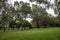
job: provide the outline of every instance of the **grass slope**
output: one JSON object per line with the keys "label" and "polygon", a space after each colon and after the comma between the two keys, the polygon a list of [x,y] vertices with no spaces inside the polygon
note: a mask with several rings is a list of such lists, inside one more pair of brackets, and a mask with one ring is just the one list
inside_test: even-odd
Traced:
{"label": "grass slope", "polygon": [[0,32],[0,40],[60,40],[60,28],[42,28],[38,29],[34,29],[22,31],[18,30],[8,30],[5,32],[4,33],[1,29]]}

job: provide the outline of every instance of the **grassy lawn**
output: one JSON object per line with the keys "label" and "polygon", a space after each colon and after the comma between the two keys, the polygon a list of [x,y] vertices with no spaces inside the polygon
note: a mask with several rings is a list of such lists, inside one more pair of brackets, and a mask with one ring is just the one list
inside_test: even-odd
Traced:
{"label": "grassy lawn", "polygon": [[8,30],[5,32],[2,31],[4,30],[0,30],[0,40],[60,40],[60,28],[42,28],[38,29],[33,29],[21,31],[19,30]]}

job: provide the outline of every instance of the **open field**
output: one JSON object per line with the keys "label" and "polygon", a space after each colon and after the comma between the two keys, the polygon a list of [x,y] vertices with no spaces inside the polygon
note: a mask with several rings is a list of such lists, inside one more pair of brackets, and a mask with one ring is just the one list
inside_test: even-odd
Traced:
{"label": "open field", "polygon": [[46,28],[34,29],[26,30],[22,31],[18,30],[6,30],[6,32],[3,32],[3,30],[0,30],[0,40],[60,40],[60,28],[56,27],[58,28]]}

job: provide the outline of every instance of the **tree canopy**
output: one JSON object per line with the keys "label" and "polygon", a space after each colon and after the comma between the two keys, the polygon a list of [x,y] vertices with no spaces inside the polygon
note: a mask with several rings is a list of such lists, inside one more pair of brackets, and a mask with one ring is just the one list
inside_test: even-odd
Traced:
{"label": "tree canopy", "polygon": [[[1,28],[3,28],[5,32],[6,28],[9,28],[14,29],[15,28],[24,30],[25,29],[30,29],[34,27],[40,28],[41,27],[60,27],[60,1],[59,0],[55,0],[54,3],[55,4],[51,4],[51,2],[50,4],[51,0],[50,1],[46,0],[30,0],[31,4],[33,2],[36,2],[36,4],[32,4],[32,6],[30,6],[30,3],[25,2],[21,1],[20,2],[16,1],[14,2],[14,6],[11,5],[13,4],[9,4],[8,1],[9,0],[0,0],[0,14],[1,12],[0,17],[0,22]],[[58,14],[58,16],[56,17],[53,16],[48,14],[46,10],[46,9],[50,8],[50,7],[54,9],[54,12]],[[26,20],[27,16],[31,16],[29,17],[33,19],[32,22],[29,22]],[[43,4],[44,4],[45,8],[44,8],[41,6],[40,5]],[[7,27],[7,25],[8,25],[8,26]],[[38,4],[39,4],[39,5],[38,5]]]}

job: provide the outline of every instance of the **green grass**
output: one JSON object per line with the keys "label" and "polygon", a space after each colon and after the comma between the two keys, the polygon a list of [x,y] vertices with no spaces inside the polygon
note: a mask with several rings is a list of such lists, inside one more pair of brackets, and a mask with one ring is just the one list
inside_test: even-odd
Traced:
{"label": "green grass", "polygon": [[4,30],[0,30],[0,40],[60,40],[60,28],[42,28],[38,29],[33,29],[21,31],[19,30],[8,30],[5,32],[2,31]]}

